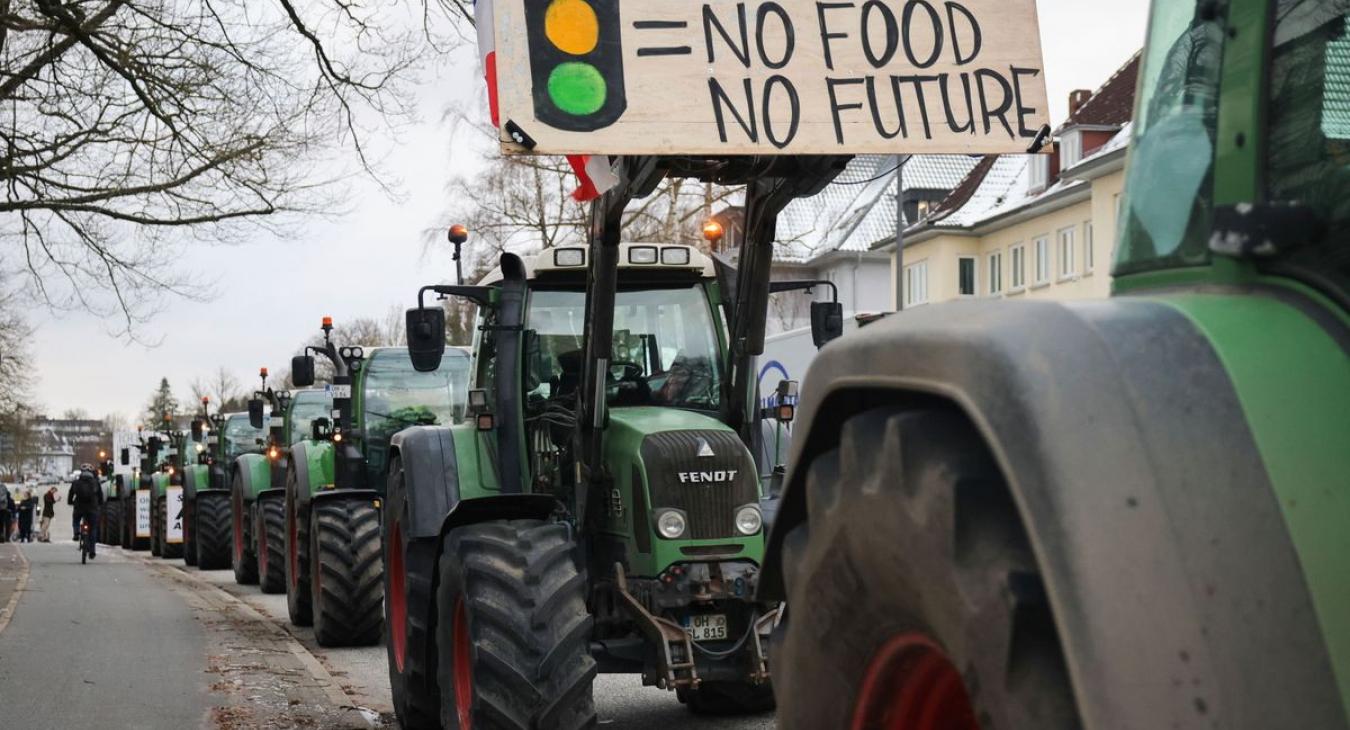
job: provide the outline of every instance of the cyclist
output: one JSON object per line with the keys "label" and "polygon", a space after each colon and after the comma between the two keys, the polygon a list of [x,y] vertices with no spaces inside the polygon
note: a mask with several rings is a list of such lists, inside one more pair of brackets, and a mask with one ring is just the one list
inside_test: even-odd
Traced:
{"label": "cyclist", "polygon": [[95,557],[95,547],[98,541],[98,511],[104,501],[104,496],[97,476],[90,464],[82,464],[79,476],[72,482],[67,502],[73,506],[78,539],[78,527],[82,519],[88,522],[90,534],[89,557]]}

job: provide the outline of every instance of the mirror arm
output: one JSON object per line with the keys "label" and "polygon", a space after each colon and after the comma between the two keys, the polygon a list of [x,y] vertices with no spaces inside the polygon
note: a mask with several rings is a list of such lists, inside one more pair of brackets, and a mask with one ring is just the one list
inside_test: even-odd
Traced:
{"label": "mirror arm", "polygon": [[780,293],[790,291],[804,291],[809,292],[818,286],[826,286],[831,289],[832,297],[831,302],[838,303],[838,287],[830,280],[789,280],[770,282],[770,293]]}
{"label": "mirror arm", "polygon": [[487,306],[490,302],[491,287],[481,286],[446,285],[428,285],[420,288],[418,294],[418,308],[425,308],[424,297],[426,292],[431,291],[443,297],[450,296],[456,296],[466,298],[482,306]]}

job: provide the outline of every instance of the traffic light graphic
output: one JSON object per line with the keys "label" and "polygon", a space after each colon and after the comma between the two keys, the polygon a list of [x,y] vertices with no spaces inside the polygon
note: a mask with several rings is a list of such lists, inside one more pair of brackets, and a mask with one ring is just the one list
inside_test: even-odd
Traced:
{"label": "traffic light graphic", "polygon": [[584,132],[601,129],[614,123],[626,109],[620,29],[619,0],[525,0],[535,117],[556,129]]}

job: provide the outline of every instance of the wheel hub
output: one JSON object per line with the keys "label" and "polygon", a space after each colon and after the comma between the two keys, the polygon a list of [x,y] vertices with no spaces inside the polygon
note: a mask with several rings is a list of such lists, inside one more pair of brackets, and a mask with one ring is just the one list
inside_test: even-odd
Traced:
{"label": "wheel hub", "polygon": [[941,647],[928,636],[918,633],[908,633],[892,637],[873,656],[865,672],[854,707],[851,730],[980,730],[974,711],[959,672]]}

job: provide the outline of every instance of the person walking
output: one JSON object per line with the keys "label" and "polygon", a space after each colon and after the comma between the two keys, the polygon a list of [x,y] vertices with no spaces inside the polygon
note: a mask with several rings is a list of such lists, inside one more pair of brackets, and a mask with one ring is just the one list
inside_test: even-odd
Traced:
{"label": "person walking", "polygon": [[34,511],[37,501],[31,490],[26,488],[22,493],[18,505],[18,542],[32,543],[33,539],[32,531]]}
{"label": "person walking", "polygon": [[7,486],[0,484],[0,543],[7,542],[10,540],[13,503],[12,497]]}
{"label": "person walking", "polygon": [[51,486],[43,496],[43,504],[40,522],[39,541],[50,543],[50,535],[49,528],[55,512],[54,506],[58,495],[58,490],[55,486]]}

